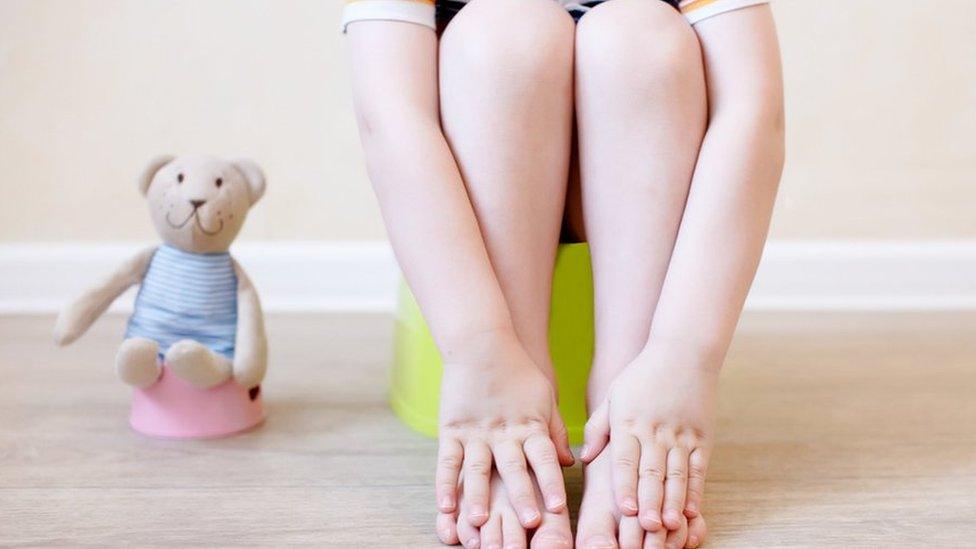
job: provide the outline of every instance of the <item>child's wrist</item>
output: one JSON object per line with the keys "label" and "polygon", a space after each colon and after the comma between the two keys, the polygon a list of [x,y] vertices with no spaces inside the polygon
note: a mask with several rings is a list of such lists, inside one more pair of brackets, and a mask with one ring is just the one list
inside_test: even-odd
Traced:
{"label": "child's wrist", "polygon": [[451,364],[476,366],[484,363],[492,362],[491,357],[510,353],[514,350],[521,352],[521,345],[513,326],[509,323],[500,323],[496,325],[486,325],[455,334],[444,342],[440,350],[445,364]]}
{"label": "child's wrist", "polygon": [[642,353],[653,364],[665,364],[673,366],[679,365],[683,367],[694,368],[704,371],[718,373],[724,361],[725,350],[713,345],[706,345],[692,339],[655,337],[651,336]]}

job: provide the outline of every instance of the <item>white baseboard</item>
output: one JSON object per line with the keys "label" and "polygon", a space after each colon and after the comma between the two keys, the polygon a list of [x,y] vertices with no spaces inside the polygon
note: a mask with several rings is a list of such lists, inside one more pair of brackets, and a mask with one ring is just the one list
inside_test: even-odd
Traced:
{"label": "white baseboard", "polygon": [[[769,244],[746,307],[753,310],[957,310],[976,309],[976,241],[903,242],[780,241]],[[238,244],[233,253],[253,278],[268,312],[386,312],[394,309],[398,272],[392,252],[384,241],[331,243],[288,241]],[[127,256],[140,248],[140,244],[36,244],[0,244],[0,314],[55,312],[85,288],[107,274]],[[114,311],[130,311],[134,292],[130,291],[112,307]]]}

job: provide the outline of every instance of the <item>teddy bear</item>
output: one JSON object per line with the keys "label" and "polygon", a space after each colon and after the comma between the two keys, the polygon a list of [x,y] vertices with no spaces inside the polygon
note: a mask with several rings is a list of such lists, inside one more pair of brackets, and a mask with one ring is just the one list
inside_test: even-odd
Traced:
{"label": "teddy bear", "polygon": [[[119,379],[134,387],[151,417],[138,419],[137,401],[133,400],[133,427],[138,420],[150,425],[171,424],[163,430],[177,437],[180,433],[219,434],[220,429],[236,429],[263,418],[263,410],[246,408],[258,399],[267,364],[267,343],[260,300],[249,278],[228,251],[252,207],[263,195],[266,181],[262,170],[251,160],[224,160],[207,156],[166,156],[151,159],[138,180],[139,189],[148,202],[150,216],[163,244],[140,251],[62,311],[55,325],[55,343],[66,346],[81,336],[118,296],[135,284],[140,286],[124,337],[114,360]],[[196,409],[177,411],[191,401],[199,402]],[[233,419],[237,406],[246,417]],[[224,422],[203,428],[200,422]]]}

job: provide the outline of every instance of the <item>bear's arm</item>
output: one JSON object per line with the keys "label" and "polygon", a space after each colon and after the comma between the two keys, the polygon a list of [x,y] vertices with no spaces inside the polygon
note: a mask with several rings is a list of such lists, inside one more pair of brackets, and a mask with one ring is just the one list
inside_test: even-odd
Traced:
{"label": "bear's arm", "polygon": [[84,334],[115,300],[130,287],[141,282],[156,250],[155,246],[143,250],[122,264],[109,276],[68,305],[58,316],[54,332],[55,343],[59,345],[69,344]]}
{"label": "bear's arm", "polygon": [[233,374],[236,381],[241,385],[249,389],[259,385],[264,378],[267,367],[267,343],[263,313],[257,292],[246,273],[235,260],[234,267],[238,281],[237,304],[237,326],[233,366]]}

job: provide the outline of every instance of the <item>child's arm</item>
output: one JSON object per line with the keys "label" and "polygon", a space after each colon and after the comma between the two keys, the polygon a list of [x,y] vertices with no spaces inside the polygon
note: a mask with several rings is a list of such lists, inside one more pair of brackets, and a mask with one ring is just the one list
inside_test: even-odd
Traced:
{"label": "child's arm", "polygon": [[[489,477],[493,456],[528,527],[536,526],[539,516],[532,485],[526,470],[526,458],[537,467],[538,477],[561,479],[542,487],[548,501],[566,505],[558,463],[546,458],[557,453],[564,464],[573,462],[551,386],[525,352],[515,334],[508,308],[493,269],[457,164],[440,127],[437,72],[437,38],[430,28],[401,22],[367,21],[352,23],[348,30],[355,101],[369,172],[396,255],[446,363],[441,405],[440,453],[437,470],[437,502],[442,512],[454,512],[459,472],[465,468],[465,497],[473,501],[472,508],[487,510]],[[535,441],[524,448],[540,449],[523,454],[523,442],[530,437]],[[504,429],[517,423],[527,428]]]}
{"label": "child's arm", "polygon": [[90,289],[64,309],[57,318],[54,333],[54,338],[57,345],[68,345],[85,333],[89,328],[122,293],[132,286],[140,283],[157,248],[153,247],[141,251],[121,265],[108,277],[96,286]]}
{"label": "child's arm", "polygon": [[233,366],[233,375],[238,384],[249,389],[260,384],[266,374],[268,349],[263,314],[258,295],[248,276],[238,263],[234,260],[234,268],[238,281],[237,304],[237,328]]}
{"label": "child's arm", "polygon": [[702,372],[677,403],[664,414],[680,433],[695,433],[696,442],[681,441],[683,453],[668,454],[666,467],[667,479],[652,491],[663,504],[665,525],[675,529],[682,511],[689,517],[698,516],[711,446],[711,419],[715,396],[700,379],[718,375],[763,250],[784,159],[783,94],[779,49],[774,22],[768,4],[725,13],[695,25],[703,50],[710,109],[709,125],[702,145],[672,257],[644,351],[611,388],[608,399],[594,412],[586,426],[587,450],[581,458],[588,463],[607,446],[619,467],[614,469],[618,500],[639,497],[637,462],[652,453],[643,441],[624,445],[628,425],[662,424],[653,407],[669,399],[646,400],[648,383],[634,382],[641,375],[632,369],[661,364]]}
{"label": "child's arm", "polygon": [[446,362],[461,342],[479,333],[513,329],[508,309],[489,261],[488,254],[458,168],[440,127],[437,70],[437,38],[427,27],[399,22],[363,21],[348,26],[355,103],[368,169],[396,255]]}

